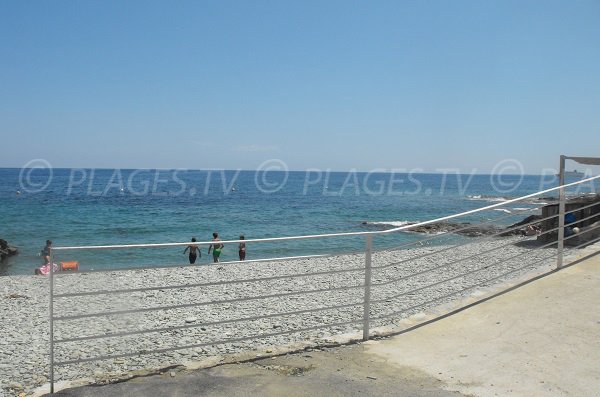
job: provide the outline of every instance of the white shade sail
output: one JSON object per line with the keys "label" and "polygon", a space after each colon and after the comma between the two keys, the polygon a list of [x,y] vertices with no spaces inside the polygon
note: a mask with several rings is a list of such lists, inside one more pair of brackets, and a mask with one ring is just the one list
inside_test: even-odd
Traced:
{"label": "white shade sail", "polygon": [[577,162],[578,163],[588,165],[600,165],[600,158],[596,157],[575,157],[565,156],[566,159],[572,160]]}

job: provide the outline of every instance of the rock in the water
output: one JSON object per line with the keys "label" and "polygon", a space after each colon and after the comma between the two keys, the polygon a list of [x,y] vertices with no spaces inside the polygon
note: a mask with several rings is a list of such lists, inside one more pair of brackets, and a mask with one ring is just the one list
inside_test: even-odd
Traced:
{"label": "rock in the water", "polygon": [[10,246],[6,240],[2,239],[0,239],[0,261],[2,261],[11,256],[16,255],[18,254],[18,250],[16,247]]}

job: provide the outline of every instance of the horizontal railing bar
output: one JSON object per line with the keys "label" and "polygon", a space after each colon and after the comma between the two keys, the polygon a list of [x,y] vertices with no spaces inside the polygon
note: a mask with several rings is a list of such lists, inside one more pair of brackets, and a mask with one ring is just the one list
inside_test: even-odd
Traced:
{"label": "horizontal railing bar", "polygon": [[[143,312],[161,310],[170,310],[178,308],[203,306],[210,305],[262,299],[266,299],[286,296],[306,294],[342,290],[346,290],[362,288],[363,284],[358,286],[352,286],[306,291],[293,292],[246,298],[237,298],[228,300],[205,302],[191,304],[177,305],[119,311],[59,317],[52,318],[55,320],[72,320],[76,319],[94,317],[125,314]],[[412,293],[462,277],[475,273],[487,268],[517,257],[528,255],[531,251],[510,257],[496,263],[474,271],[456,276],[437,283],[404,293],[393,297],[393,298]],[[421,272],[412,274],[401,278],[381,283],[375,283],[374,286],[381,286],[400,281],[441,268],[449,266],[455,263],[483,254],[479,253],[478,254],[452,262],[436,268]],[[554,241],[545,245],[535,248],[532,251],[554,244]],[[484,254],[503,247],[502,246],[483,252]],[[376,300],[372,303],[380,302],[391,298],[388,297],[382,300]],[[576,234],[565,238],[565,240],[578,236]],[[591,230],[587,230],[580,233],[582,234]]]}
{"label": "horizontal railing bar", "polygon": [[572,248],[576,249],[588,245],[593,244],[599,241],[600,241],[600,237],[596,237],[598,238],[595,238],[586,242],[584,242]]}
{"label": "horizontal railing bar", "polygon": [[183,284],[168,286],[162,286],[112,290],[103,290],[71,293],[57,294],[53,296],[56,298],[101,295],[126,293],[141,292],[146,292],[155,290],[172,289],[182,289],[234,284],[269,281],[285,279],[290,279],[304,277],[308,277],[335,274],[348,273],[360,271],[364,271],[364,267],[359,268],[354,268],[308,273],[284,275],[259,278],[253,278],[233,280],[218,281],[205,283]]}
{"label": "horizontal railing bar", "polygon": [[[397,262],[393,262],[389,264],[376,267],[373,267],[374,270],[380,270],[384,269],[413,260],[420,259],[430,256],[436,255],[457,248],[492,240],[493,238],[522,228],[526,226],[535,224],[559,216],[557,215],[553,215],[548,217],[532,221],[528,223],[513,227],[514,228],[505,229],[501,231],[485,237],[468,241],[460,244],[448,246],[437,251],[425,253],[418,256],[405,259]],[[557,228],[548,230],[536,235],[536,236],[543,235],[559,228]],[[513,244],[514,242],[498,247],[499,248]]]}
{"label": "horizontal railing bar", "polygon": [[[407,276],[386,281],[382,283],[372,284],[375,286],[383,286],[395,283],[396,282],[409,279],[419,275],[421,275],[464,261],[505,247],[514,244],[514,241],[509,243],[505,244],[486,251],[480,252],[451,262],[415,273],[413,273]],[[530,237],[535,237],[549,233],[557,230],[560,228],[558,227],[548,230],[535,236]],[[415,259],[420,259],[425,256],[417,257],[395,263],[391,265],[403,263]],[[543,246],[534,248],[534,250],[556,244],[556,242],[551,242]],[[578,234],[584,234],[596,228],[592,228],[581,232]],[[571,235],[563,240],[568,240],[578,235]],[[586,220],[584,219],[565,225],[566,226]],[[375,269],[382,269],[390,266],[389,264]],[[462,247],[467,244],[450,247],[453,248]],[[527,239],[527,241],[533,241],[533,239]],[[530,254],[526,252],[521,255]],[[443,252],[441,250],[435,253]],[[510,260],[516,256],[509,258]],[[503,262],[497,262],[498,264]]]}
{"label": "horizontal railing bar", "polygon": [[[328,328],[330,333],[337,327],[360,323],[364,318],[329,324],[323,324],[327,319],[314,319],[308,324],[318,324],[309,327],[294,329],[289,329],[303,324],[290,324],[283,330],[277,332],[206,342],[201,337],[199,343],[150,350],[142,349],[134,353],[107,354],[73,360],[68,360],[68,350],[61,350],[64,361],[54,362],[54,348],[51,347],[51,381],[53,377],[53,365],[61,366],[119,358],[130,357],[227,344],[286,335],[290,335]],[[382,235],[412,230],[416,228],[502,207],[550,192],[590,182],[600,178],[599,176],[560,186],[480,208],[431,220],[381,231],[338,233],[255,239],[219,241],[218,244],[231,245],[241,243],[245,244],[344,237],[352,237]],[[93,335],[55,340],[51,336],[51,345],[55,343],[64,343],[113,338],[162,332],[172,332],[185,329],[236,323],[309,313],[313,313],[361,306],[363,302],[357,303],[323,307],[286,312],[208,322],[203,324],[189,324],[172,327],[117,332],[103,335]],[[224,304],[236,302],[250,302],[263,299],[280,298],[288,296],[303,296],[316,293],[343,291],[348,291],[365,288],[365,284],[296,292],[287,292],[270,295],[254,296],[215,301],[135,309],[57,317],[50,313],[51,333],[53,329],[52,321],[63,320],[73,320],[94,317],[108,316]],[[52,277],[50,281],[50,299],[75,296],[105,295],[168,289],[185,289],[215,285],[224,285],[327,275],[357,272],[362,272],[365,268],[355,268],[299,274],[275,276],[265,278],[177,285],[158,287],[94,291],[54,295],[52,288]],[[498,276],[478,282],[466,288],[443,295],[432,300],[378,317],[371,318],[371,321],[378,321],[440,301],[523,270],[529,268],[538,263],[559,255],[553,250],[553,254],[535,261],[517,269],[513,269]],[[531,255],[537,250],[556,245],[556,240],[546,244],[460,275],[385,299],[372,300],[371,304],[377,304],[440,285],[459,278],[467,278],[461,284],[468,280],[470,276],[489,268],[510,260]],[[54,247],[55,251],[82,250],[121,249],[174,247],[194,245],[201,248],[216,243],[213,241],[196,242],[92,246],[68,247]],[[434,268],[394,280],[372,285],[374,287],[386,285],[450,266],[514,244],[514,241]],[[325,254],[290,257],[255,259],[243,262],[237,261],[221,262],[220,265],[257,262],[269,262],[332,257],[342,254]],[[376,268],[381,269],[433,255],[482,241],[478,240],[449,247],[441,250]],[[521,228],[561,216],[557,214],[543,219],[534,220],[526,224],[503,230],[483,239],[485,241]],[[436,235],[429,239],[439,239],[441,235],[452,234],[506,218],[518,216],[516,212],[492,220]],[[188,265],[171,266],[112,269],[103,269],[79,272],[84,273],[125,271],[181,267]],[[556,228],[545,231],[537,236],[542,235],[598,217],[598,213],[567,224]],[[596,230],[596,226],[562,239],[565,241]],[[574,213],[600,204],[596,202],[588,206],[576,208],[564,214]],[[600,239],[596,238],[576,246],[576,248],[594,243]],[[406,245],[415,245],[429,240],[426,238]],[[353,318],[354,310],[348,310],[343,313]],[[539,210],[539,208],[519,210],[519,213]],[[359,252],[348,255],[364,254]],[[218,331],[213,337],[219,337]],[[382,312],[387,308],[382,306]],[[516,265],[523,262],[517,261]]]}
{"label": "horizontal railing bar", "polygon": [[[444,232],[431,237],[412,242],[406,243],[399,246],[377,250],[373,252],[396,250],[425,242],[439,238],[444,235],[449,234],[454,234],[461,231],[486,224],[491,224],[505,218],[513,217],[523,212],[529,212],[541,209],[541,207],[535,207],[499,217],[482,223],[470,225],[466,227]],[[256,259],[241,261],[235,261],[219,262],[219,264],[231,264],[267,262],[272,262],[276,261],[281,262],[293,260],[320,258],[327,258],[342,255],[360,255],[365,253],[361,251],[354,251],[342,254],[338,253],[315,255],[280,257]],[[121,267],[101,269],[91,269],[79,271],[78,274],[93,273],[100,273],[124,271],[130,271],[152,269],[170,269],[178,267],[183,268],[194,267],[211,266],[212,262],[205,264],[176,264],[160,266],[125,267]],[[56,273],[55,275],[60,277],[68,274],[66,273]]]}
{"label": "horizontal railing bar", "polygon": [[[227,240],[217,242],[220,244],[258,243],[269,242],[327,238],[353,236],[380,235],[409,230],[412,228],[440,222],[496,208],[517,202],[561,189],[586,183],[600,178],[600,174],[599,176],[589,178],[537,192],[484,207],[426,221],[411,225],[405,225],[395,228],[382,231],[362,232],[332,233],[328,234],[312,235],[295,236],[268,238],[240,240]],[[189,241],[180,243],[165,243],[143,244],[115,245],[56,247],[52,249],[56,251],[67,250],[87,250],[110,249],[152,248],[184,246],[191,245]],[[193,242],[195,246],[206,246],[214,244],[214,241]]]}
{"label": "horizontal railing bar", "polygon": [[[218,262],[217,265],[224,265],[244,263],[251,263],[275,261],[292,260],[309,259],[320,258],[329,256],[329,254],[323,254],[321,255],[308,255],[288,257],[281,257],[258,259],[251,259],[243,261],[232,261]],[[79,273],[96,273],[100,272],[123,271],[131,270],[160,269],[164,267],[156,267],[131,267],[130,268],[124,267],[108,269],[102,269],[88,270]],[[184,264],[178,266],[183,267],[201,268],[207,266],[213,266],[217,264],[211,262],[204,264],[200,263],[192,264]],[[176,265],[172,266],[165,267],[163,268],[179,267]]]}
{"label": "horizontal railing bar", "polygon": [[[579,219],[569,223],[566,223],[565,226],[569,226],[588,220],[594,218],[600,218],[600,213],[596,213],[581,219]],[[600,219],[599,220],[600,222]]]}
{"label": "horizontal railing bar", "polygon": [[[452,296],[463,292],[480,286],[484,283],[488,283],[506,276],[512,273],[520,271],[525,269],[540,262],[544,261],[556,256],[556,253],[549,256],[540,259],[534,262],[528,263],[527,265],[520,268],[511,270],[498,276],[470,286],[461,290],[457,291],[451,293],[431,300],[427,302],[412,306],[413,307],[403,308],[402,310],[393,312],[373,319],[373,321],[385,319],[402,313],[411,310],[417,309],[421,307],[432,303]],[[395,299],[393,298],[387,298],[390,299]]]}
{"label": "horizontal railing bar", "polygon": [[77,315],[55,317],[51,318],[55,321],[63,321],[80,319],[85,318],[98,317],[128,314],[148,312],[154,311],[206,306],[246,301],[277,298],[289,296],[311,294],[316,293],[327,292],[344,291],[354,289],[364,288],[364,285],[354,285],[352,286],[336,287],[312,290],[304,291],[297,291],[268,295],[229,299],[225,300],[184,304],[176,305],[154,307],[115,311],[109,312],[89,313]]}
{"label": "horizontal railing bar", "polygon": [[[308,273],[277,276],[255,279],[247,279],[206,283],[184,284],[169,286],[163,286],[149,287],[130,289],[107,290],[59,294],[54,295],[55,298],[101,295],[124,293],[143,292],[166,289],[181,289],[203,287],[219,285],[245,283],[253,282],[270,281],[278,279],[283,279],[342,273],[348,273],[358,271],[364,271],[364,268],[357,268]],[[559,215],[554,215],[548,217],[535,220],[531,222],[503,230],[492,235],[472,241],[444,248],[440,250],[397,262],[393,262],[387,265],[372,268],[376,270],[379,270],[410,261],[438,254],[455,248],[490,240],[494,237],[555,217]],[[495,248],[498,249],[513,244],[512,242]],[[541,235],[558,229],[552,229],[540,234]],[[590,217],[574,222],[574,224],[588,219]],[[440,237],[438,234],[432,238]],[[485,253],[490,252],[490,250],[483,252]],[[347,254],[351,256],[357,254]],[[477,224],[470,227],[478,226]],[[386,251],[394,249],[386,249]]]}
{"label": "horizontal railing bar", "polygon": [[[430,268],[398,278],[391,279],[387,281],[381,283],[373,284],[375,286],[383,286],[395,283],[401,281],[410,279],[420,275],[422,275],[462,262],[472,259],[497,250],[515,244],[515,241],[510,242],[500,246],[495,247],[491,249],[473,254],[466,257],[462,258],[431,268]],[[527,239],[527,241],[535,241],[532,239]],[[419,258],[413,258],[416,259],[421,259]]]}
{"label": "horizontal railing bar", "polygon": [[[429,288],[460,278],[482,271],[488,268],[518,257],[528,255],[536,251],[551,245],[555,244],[557,242],[552,242],[545,245],[534,248],[529,251],[515,255],[511,257],[498,261],[493,264],[485,266],[481,268],[471,271],[467,273],[463,273],[453,277],[431,284],[412,290],[395,295],[391,297],[387,297],[383,299],[375,300],[370,301],[376,303],[380,303],[386,300],[390,299],[394,299],[405,295],[409,295],[423,290]],[[403,278],[398,279],[397,281],[401,281],[412,277],[412,274]],[[378,286],[380,284],[373,284],[374,286]]]}
{"label": "horizontal railing bar", "polygon": [[205,327],[224,324],[240,322],[261,320],[269,318],[289,316],[301,314],[318,312],[337,309],[341,309],[351,307],[362,306],[363,302],[357,303],[323,307],[312,309],[308,309],[279,313],[274,313],[267,315],[255,316],[235,319],[231,319],[198,324],[191,324],[179,326],[158,328],[154,329],[147,329],[135,331],[126,331],[113,333],[102,335],[96,335],[55,340],[55,343],[62,343],[102,339],[151,333],[162,332],[166,332],[194,328]]}
{"label": "horizontal railing bar", "polygon": [[[543,207],[535,207],[519,210],[512,213],[483,222],[452,230],[443,232],[427,238],[403,244],[399,246],[375,250],[375,252],[396,250],[436,239],[448,234],[455,234],[458,232],[478,227],[482,225],[491,224],[503,219],[517,216],[522,213],[540,210]],[[227,264],[254,263],[263,262],[280,262],[294,260],[335,257],[341,255],[346,255],[350,256],[364,254],[361,250],[341,254],[337,253],[314,255],[279,257],[246,260],[244,261],[233,261],[219,262],[220,265]],[[206,264],[176,264],[163,266],[141,267],[122,267],[102,269],[94,269],[84,270],[77,272],[80,274],[125,271],[130,271],[152,269],[169,269],[177,267],[183,268],[209,266],[213,265],[211,262]],[[558,216],[557,214],[543,218],[509,229],[503,231],[487,237],[493,237],[525,226],[543,221]],[[570,211],[573,212],[588,208],[595,205],[599,205],[600,203],[595,203],[589,206],[581,207],[576,210]],[[66,275],[68,273],[56,273],[56,276]]]}
{"label": "horizontal railing bar", "polygon": [[[549,229],[540,234],[540,235],[557,231],[559,228],[560,230],[560,226],[556,226],[551,229]],[[576,222],[566,223],[565,223],[564,227],[570,226],[580,222],[582,221],[574,221]],[[556,244],[556,240],[554,243]]]}
{"label": "horizontal railing bar", "polygon": [[[100,273],[113,272],[128,271],[145,270],[170,269],[179,267],[184,268],[202,268],[208,266],[213,266],[216,264],[211,262],[212,263],[203,263],[189,264],[185,263],[159,266],[148,266],[120,267],[100,269],[91,269],[78,271],[79,274],[94,273]],[[321,258],[326,258],[341,255],[339,254],[321,254],[317,255],[309,255],[297,256],[279,257],[256,259],[250,259],[242,261],[232,261],[218,262],[218,265],[226,265],[248,263],[273,262],[275,261],[280,262],[295,260]],[[353,255],[364,254],[364,252],[358,251],[343,254],[346,255]],[[63,273],[57,272],[56,276],[66,275],[70,273]]]}
{"label": "horizontal railing bar", "polygon": [[[264,318],[281,317],[291,315],[330,310],[361,305],[363,303],[355,303],[357,304],[352,304],[319,308],[291,312],[277,313],[269,315],[251,317],[213,322],[200,324],[161,328],[146,330],[117,333],[107,335],[91,336],[57,340],[54,343],[63,343],[87,340],[108,338],[148,333],[165,332],[189,328],[193,328],[245,321],[252,321]],[[380,303],[400,296],[388,298],[373,301],[373,303]],[[459,278],[473,273],[475,272],[470,272],[457,277]],[[375,284],[379,286],[388,284],[388,282]],[[529,254],[524,252],[523,256]],[[417,275],[413,273],[410,277]],[[451,279],[444,281],[445,282],[450,281]],[[571,236],[566,239],[570,238],[575,236]],[[492,266],[492,265],[485,267],[486,268]]]}
{"label": "horizontal railing bar", "polygon": [[381,231],[377,232],[357,232],[335,233],[315,235],[292,236],[254,239],[236,240],[205,241],[177,243],[158,243],[114,245],[88,246],[74,246],[54,247],[53,250],[58,251],[87,250],[123,249],[146,248],[155,248],[178,247],[193,245],[200,247],[204,247],[212,245],[216,243],[220,244],[229,245],[244,243],[248,244],[253,243],[261,243],[312,239],[341,237],[354,236],[362,236],[372,234],[378,234],[383,232]]}
{"label": "horizontal railing bar", "polygon": [[570,236],[564,238],[563,240],[566,241],[579,236],[586,233],[590,232],[597,229],[600,226],[594,226],[596,227],[585,229],[587,230],[583,230],[576,234],[575,233],[570,235]]}
{"label": "horizontal railing bar", "polygon": [[[508,272],[504,273],[499,276],[489,279],[474,285],[467,288],[435,299],[426,303],[403,309],[402,311],[397,312],[390,314],[393,315],[398,314],[408,310],[411,310],[436,301],[456,294],[479,286],[485,282],[485,283],[504,277],[509,274],[518,271],[522,270],[530,266],[551,258],[556,256],[557,252],[553,254],[548,256],[540,259],[534,262],[529,263],[525,266],[517,269],[514,269]],[[372,301],[370,302],[374,303],[382,303],[388,300],[394,299],[399,297],[403,295],[403,294]],[[579,248],[581,245],[592,244],[597,241],[600,241],[600,237],[589,241],[578,246],[573,248]],[[389,314],[385,316],[373,319],[374,320],[384,319],[390,316]],[[573,235],[564,239],[566,240],[576,236],[577,235]],[[497,264],[501,262],[498,262],[493,265],[490,265],[483,268],[484,269]],[[523,256],[530,254],[532,252],[527,252],[522,255]],[[474,273],[472,272],[461,275],[464,276]],[[534,249],[535,250],[545,247],[539,247]],[[585,231],[580,234],[586,233]],[[474,272],[481,270],[479,269]],[[417,291],[415,290],[410,293]],[[596,228],[590,229],[592,230]],[[422,288],[424,289],[428,287]]]}
{"label": "horizontal railing bar", "polygon": [[132,357],[142,355],[162,353],[172,351],[189,349],[231,343],[241,342],[254,339],[261,339],[288,334],[311,331],[321,329],[360,323],[362,322],[362,318],[355,320],[328,324],[311,327],[283,331],[272,333],[246,337],[235,338],[224,340],[220,340],[209,342],[180,346],[172,348],[168,348],[152,350],[144,350],[134,353],[125,353],[114,355],[105,355],[82,359],[54,362],[54,366],[61,366],[110,359]]}
{"label": "horizontal railing bar", "polygon": [[565,214],[573,213],[596,206],[600,205],[600,201],[597,201],[582,207],[578,207],[568,211],[565,210]]}
{"label": "horizontal railing bar", "polygon": [[[566,223],[562,226],[567,227],[568,227],[584,221],[599,216],[599,214],[594,214],[585,218],[568,223]],[[538,235],[541,235],[556,231],[560,229],[560,225],[544,232]],[[578,234],[582,234],[586,233],[590,230],[593,230],[597,227],[594,227],[594,228],[583,231]],[[571,236],[563,238],[563,241],[574,237],[577,235],[571,235]],[[556,240],[554,243],[556,244]]]}

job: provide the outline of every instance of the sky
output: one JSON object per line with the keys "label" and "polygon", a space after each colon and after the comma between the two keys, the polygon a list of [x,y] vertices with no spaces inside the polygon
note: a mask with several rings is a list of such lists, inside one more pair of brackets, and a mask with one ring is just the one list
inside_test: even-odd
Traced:
{"label": "sky", "polygon": [[596,0],[410,1],[176,1],[0,1],[0,167],[20,167],[37,158],[59,167],[230,169],[256,169],[270,159],[279,159],[291,170],[320,169],[346,170],[401,169],[435,172],[444,169],[491,172],[512,158],[529,174],[558,167],[559,155],[600,156],[600,2]]}

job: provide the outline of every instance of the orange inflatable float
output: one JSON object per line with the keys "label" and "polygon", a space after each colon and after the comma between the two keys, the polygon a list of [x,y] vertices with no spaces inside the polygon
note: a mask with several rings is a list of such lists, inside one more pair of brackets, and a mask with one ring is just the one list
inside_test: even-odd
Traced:
{"label": "orange inflatable float", "polygon": [[63,271],[78,271],[78,262],[76,261],[69,261],[65,262],[61,262],[60,265],[60,270]]}

